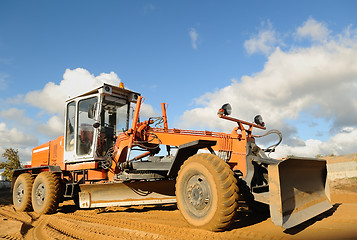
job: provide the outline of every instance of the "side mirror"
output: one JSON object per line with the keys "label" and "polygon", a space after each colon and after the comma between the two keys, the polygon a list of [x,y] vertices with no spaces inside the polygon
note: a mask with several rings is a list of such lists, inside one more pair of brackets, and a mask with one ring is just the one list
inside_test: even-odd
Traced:
{"label": "side mirror", "polygon": [[95,118],[96,113],[97,105],[95,102],[94,104],[90,104],[88,107],[88,118],[92,119],[96,119]]}
{"label": "side mirror", "polygon": [[231,114],[232,110],[231,105],[229,103],[225,103],[227,104],[224,104],[221,108],[219,112],[219,114],[222,114],[227,116]]}
{"label": "side mirror", "polygon": [[260,126],[264,127],[265,125],[265,124],[261,115],[257,115],[256,117],[255,115],[254,122],[254,123]]}

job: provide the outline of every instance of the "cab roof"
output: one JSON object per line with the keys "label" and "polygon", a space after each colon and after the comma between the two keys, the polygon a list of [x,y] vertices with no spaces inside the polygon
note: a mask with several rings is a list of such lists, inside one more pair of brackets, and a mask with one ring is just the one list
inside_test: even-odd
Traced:
{"label": "cab roof", "polygon": [[137,96],[139,96],[142,94],[123,88],[122,88],[108,84],[104,84],[90,91],[79,95],[75,97],[71,97],[66,100],[66,102],[68,102],[78,98],[88,96],[94,94],[100,93],[110,95],[124,96],[128,98],[133,97],[130,99],[137,99]]}

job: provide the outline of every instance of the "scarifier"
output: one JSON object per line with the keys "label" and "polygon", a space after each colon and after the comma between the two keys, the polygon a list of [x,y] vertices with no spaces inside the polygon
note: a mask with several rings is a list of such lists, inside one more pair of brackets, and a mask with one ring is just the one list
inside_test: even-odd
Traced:
{"label": "scarifier", "polygon": [[[64,136],[34,148],[31,165],[24,169],[18,169],[13,172],[13,201],[15,209],[19,211],[33,211],[43,214],[56,212],[59,202],[72,198],[78,207],[87,208],[176,203],[184,218],[193,226],[213,231],[223,231],[234,221],[234,217],[241,204],[251,205],[259,201],[270,206],[271,220],[277,225],[287,228],[293,227],[331,208],[330,196],[326,178],[327,173],[326,160],[294,157],[283,160],[272,159],[265,153],[274,151],[276,145],[263,150],[255,144],[255,138],[260,136],[253,135],[253,128],[266,130],[262,117],[258,115],[252,123],[230,117],[231,105],[225,104],[218,112],[219,118],[237,123],[231,134],[208,131],[198,131],[169,128],[166,114],[167,104],[161,103],[162,116],[150,118],[142,122],[138,121],[143,98],[140,94],[124,88],[122,84],[118,87],[104,84],[103,85],[79,96],[66,101]],[[266,133],[276,133],[281,137],[277,129]]]}

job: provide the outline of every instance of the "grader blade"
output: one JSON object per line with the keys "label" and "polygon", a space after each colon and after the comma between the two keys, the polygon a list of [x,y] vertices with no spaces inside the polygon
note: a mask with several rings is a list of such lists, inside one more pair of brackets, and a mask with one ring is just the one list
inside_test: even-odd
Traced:
{"label": "grader blade", "polygon": [[331,204],[329,188],[327,182],[327,174],[326,161],[318,159],[300,158],[295,157],[293,158],[289,158],[276,164],[269,165],[268,169],[269,175],[270,208],[271,218],[274,224],[287,228],[291,228],[331,208]]}
{"label": "grader blade", "polygon": [[82,208],[94,208],[98,207],[121,206],[161,204],[176,203],[175,190],[175,180],[167,180],[163,181],[146,181],[130,182],[116,183],[94,184],[80,184],[79,201],[79,206]]}

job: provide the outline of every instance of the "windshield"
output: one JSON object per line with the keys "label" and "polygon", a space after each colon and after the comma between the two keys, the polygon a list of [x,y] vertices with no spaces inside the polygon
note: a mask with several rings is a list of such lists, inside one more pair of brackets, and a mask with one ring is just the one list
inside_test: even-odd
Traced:
{"label": "windshield", "polygon": [[126,131],[128,128],[129,119],[128,118],[128,105],[129,105],[126,99],[116,98],[108,96],[106,96],[103,101],[102,105],[101,118],[101,126],[108,127],[110,127],[114,129],[116,134]]}
{"label": "windshield", "polygon": [[115,141],[114,136],[116,136],[120,133],[128,130],[129,124],[129,103],[126,99],[109,96],[105,96],[103,100],[102,105],[100,116],[100,132],[98,140],[97,149],[97,156],[105,156],[109,149],[113,146]]}

